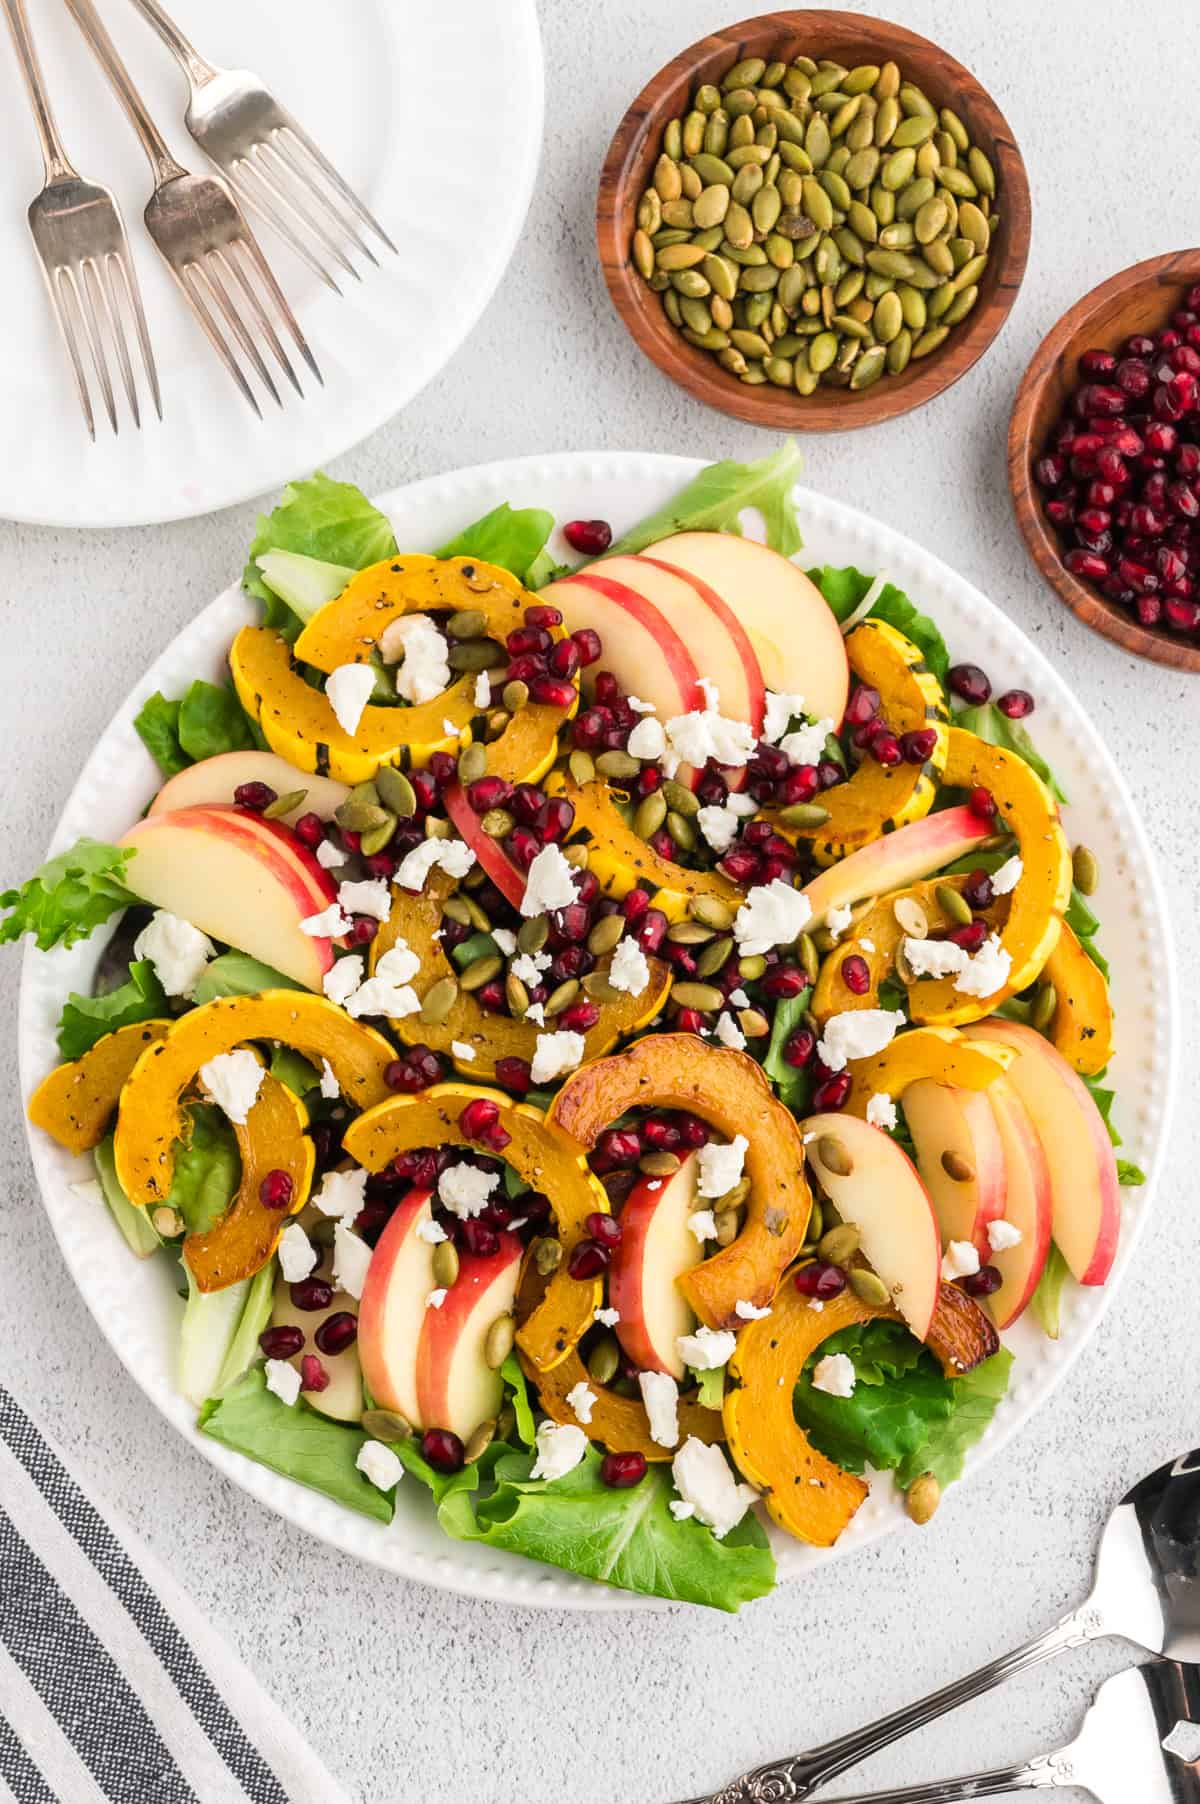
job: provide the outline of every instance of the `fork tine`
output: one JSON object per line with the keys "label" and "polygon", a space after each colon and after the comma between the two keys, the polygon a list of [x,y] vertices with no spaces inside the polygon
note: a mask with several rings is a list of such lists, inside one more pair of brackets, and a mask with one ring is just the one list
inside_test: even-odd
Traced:
{"label": "fork tine", "polygon": [[82,279],[77,281],[74,267],[66,270],[82,321],[91,359],[101,390],[110,424],[115,436],[119,433],[115,402],[108,370],[103,340],[101,336],[92,294],[80,265]]}
{"label": "fork tine", "polygon": [[137,394],[122,321],[106,268],[89,257],[81,265],[84,283],[89,292],[96,315],[106,320],[110,337],[116,352],[125,391],[135,426],[140,430],[141,423]]}
{"label": "fork tine", "polygon": [[199,272],[207,283],[218,308],[276,404],[282,408],[282,400],[269,370],[226,288],[223,273],[226,267],[219,250],[214,249],[205,254],[199,266]]}
{"label": "fork tine", "polygon": [[220,253],[225,266],[236,282],[254,313],[276,359],[298,395],[303,398],[303,391],[286,352],[243,264],[246,253],[244,241],[235,239]]}
{"label": "fork tine", "polygon": [[232,353],[215,319],[211,316],[195,263],[187,263],[177,273],[179,282],[203,330],[246,400],[261,421],[262,415],[260,406],[243,373]]}
{"label": "fork tine", "polygon": [[57,322],[74,371],[78,394],[90,438],[94,444],[96,436],[94,415],[84,369],[79,350],[77,334],[73,320],[66,304],[65,290],[67,273],[63,267],[53,270],[47,269],[47,282]]}
{"label": "fork tine", "polygon": [[393,253],[398,254],[397,247],[379,223],[340,174],[336,168],[297,122],[288,116],[288,130],[308,154],[338,194],[366,226],[370,228]]}
{"label": "fork tine", "polygon": [[145,370],[158,418],[162,420],[162,403],[157,370],[137,282],[127,262],[126,254],[122,252],[109,252],[108,273],[114,294],[114,310],[117,285],[112,273],[114,264],[119,273],[128,311],[133,319]]}
{"label": "fork tine", "polygon": [[324,378],[304,335],[254,236],[248,232],[239,239],[251,261],[267,294],[308,366],[320,385],[324,387]]}
{"label": "fork tine", "polygon": [[288,214],[306,227],[341,268],[359,282],[363,278],[338,245],[294,200],[282,183],[248,155],[238,159],[227,170],[230,179],[241,194],[271,225],[308,267],[340,297],[341,291],[333,278],[313,254],[288,218]]}
{"label": "fork tine", "polygon": [[[275,128],[269,147],[275,152],[295,183],[301,184],[311,198],[320,205],[326,215],[351,242],[373,265],[378,266],[378,260],[370,246],[362,236],[353,218],[339,208],[310,168],[306,167],[299,151],[307,148],[299,138],[292,142],[295,135],[290,125]],[[318,167],[317,176],[322,173]]]}

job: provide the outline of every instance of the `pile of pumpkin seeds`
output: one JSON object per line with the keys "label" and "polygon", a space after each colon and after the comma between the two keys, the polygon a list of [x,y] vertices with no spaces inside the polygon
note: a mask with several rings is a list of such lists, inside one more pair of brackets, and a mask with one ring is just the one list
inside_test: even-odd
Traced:
{"label": "pile of pumpkin seeds", "polygon": [[998,219],[994,168],[954,110],[938,107],[892,63],[854,67],[799,56],[791,64],[754,57],[735,63],[720,84],[698,87],[690,110],[667,125],[652,181],[639,202],[631,259],[688,342],[712,353],[724,369],[746,385],[771,384],[810,396],[821,383],[859,391],[937,350],[975,307]]}

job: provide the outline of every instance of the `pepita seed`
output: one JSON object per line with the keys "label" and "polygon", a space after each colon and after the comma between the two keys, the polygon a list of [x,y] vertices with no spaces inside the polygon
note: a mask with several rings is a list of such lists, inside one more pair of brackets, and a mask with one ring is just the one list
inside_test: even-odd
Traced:
{"label": "pepita seed", "polygon": [[541,951],[545,944],[549,933],[549,923],[544,914],[524,919],[517,933],[517,942],[519,950],[524,953],[531,954]]}
{"label": "pepita seed", "polygon": [[883,374],[886,360],[886,348],[880,344],[864,352],[857,362],[851,377],[850,386],[852,390],[859,391],[871,385]]}
{"label": "pepita seed", "polygon": [[818,828],[830,819],[830,811],[821,805],[813,803],[801,803],[791,805],[781,810],[779,816],[780,822],[786,826],[807,829]]}
{"label": "pepita seed", "polygon": [[906,1493],[906,1509],[911,1520],[918,1525],[926,1525],[934,1516],[940,1504],[942,1492],[940,1483],[932,1473],[925,1473],[915,1480]]}
{"label": "pepita seed", "polygon": [[540,1276],[549,1277],[561,1263],[563,1255],[562,1243],[557,1238],[547,1237],[535,1242],[533,1246],[533,1258],[536,1270]]}
{"label": "pepita seed", "polygon": [[339,826],[349,831],[357,833],[367,832],[384,825],[393,818],[378,803],[358,800],[352,796],[336,810],[335,818]]}
{"label": "pepita seed", "polygon": [[738,1210],[731,1208],[714,1212],[714,1224],[716,1228],[717,1245],[722,1248],[732,1245],[737,1238],[741,1227],[741,1220]]}
{"label": "pepita seed", "polygon": [[923,358],[939,348],[949,334],[949,327],[941,324],[929,328],[917,339],[912,348],[913,358]]}
{"label": "pepita seed", "polygon": [[271,820],[281,819],[300,808],[308,793],[305,788],[278,795],[276,799],[263,810],[263,818]]}
{"label": "pepita seed", "polygon": [[877,340],[885,347],[891,344],[901,330],[903,323],[901,304],[898,295],[893,291],[885,294],[876,303],[872,324],[872,329]]}
{"label": "pepita seed", "polygon": [[487,623],[486,617],[482,610],[469,609],[456,611],[446,623],[446,632],[453,640],[464,640],[485,636]]}
{"label": "pepita seed", "polygon": [[615,1377],[620,1367],[621,1357],[619,1344],[612,1335],[604,1334],[587,1356],[587,1367],[590,1377],[603,1386],[607,1386]]}
{"label": "pepita seed", "polygon": [[483,777],[487,771],[487,755],[485,747],[477,743],[473,743],[464,749],[460,754],[458,762],[458,778],[460,785],[464,788]]}
{"label": "pepita seed", "polygon": [[179,1234],[185,1225],[183,1219],[176,1210],[163,1204],[153,1210],[151,1219],[155,1231],[164,1238],[170,1238]]}
{"label": "pepita seed", "polygon": [[959,293],[942,317],[945,325],[949,327],[955,326],[965,319],[975,306],[980,292],[978,286],[971,286]]}
{"label": "pepita seed", "polygon": [[770,1032],[771,1024],[767,1016],[756,1008],[743,1008],[738,1015],[738,1021],[743,1033],[748,1038],[761,1038]]}
{"label": "pepita seed", "polygon": [[523,981],[510,970],[505,977],[505,995],[510,1011],[515,1018],[523,1020],[530,1005],[529,991]]}
{"label": "pepita seed", "polygon": [[639,203],[637,215],[637,224],[639,230],[647,239],[659,230],[662,222],[661,201],[656,191],[652,188],[645,191]]}
{"label": "pepita seed", "polygon": [[432,1273],[437,1286],[447,1288],[453,1286],[459,1274],[460,1264],[459,1255],[453,1241],[445,1240],[434,1246],[432,1258]]}
{"label": "pepita seed", "polygon": [[724,937],[707,943],[697,957],[697,976],[702,979],[714,977],[723,969],[733,951],[734,941],[729,937]]}
{"label": "pepita seed", "polygon": [[420,1018],[425,1025],[439,1025],[447,1019],[458,997],[459,985],[454,976],[446,976],[434,983],[426,994],[421,1007]]}
{"label": "pepita seed", "polygon": [[464,1465],[469,1466],[477,1462],[495,1439],[498,1429],[498,1419],[492,1418],[480,1423],[466,1441],[463,1455]]}
{"label": "pepita seed", "polygon": [[731,927],[733,919],[733,912],[729,906],[718,897],[702,894],[698,894],[692,897],[689,906],[689,913],[695,920],[719,931]]}
{"label": "pepita seed", "polygon": [[811,986],[816,983],[819,974],[820,960],[815,940],[812,935],[803,932],[797,941],[802,968]]}
{"label": "pepita seed", "polygon": [[666,817],[666,830],[677,847],[684,851],[693,851],[697,844],[697,832],[690,819],[674,810],[669,810]]}
{"label": "pepita seed", "polygon": [[693,919],[686,918],[673,924],[668,930],[667,937],[672,943],[688,945],[706,945],[714,938],[714,930]]}
{"label": "pepita seed", "polygon": [[677,1154],[663,1151],[646,1153],[638,1160],[638,1169],[647,1176],[658,1177],[670,1176],[681,1168],[681,1160]]}
{"label": "pepita seed", "polygon": [[874,1272],[865,1268],[857,1267],[851,1269],[848,1274],[848,1283],[855,1294],[861,1301],[870,1306],[881,1308],[887,1307],[891,1301],[891,1294],[883,1280]]}
{"label": "pepita seed", "polygon": [[474,674],[506,664],[509,660],[506,650],[494,640],[482,638],[473,640],[457,642],[449,647],[448,662],[452,671]]}
{"label": "pepita seed", "polygon": [[1040,986],[1034,998],[1030,1014],[1030,1023],[1038,1032],[1046,1032],[1053,1021],[1057,1009],[1058,999],[1057,989],[1053,983],[1047,982]]}
{"label": "pepita seed", "polygon": [[493,1370],[499,1370],[512,1350],[515,1339],[515,1326],[513,1316],[507,1313],[498,1317],[491,1325],[485,1338],[484,1353],[486,1363]]}
{"label": "pepita seed", "polygon": [[969,925],[973,919],[973,911],[959,889],[947,884],[938,884],[935,889],[935,900],[945,916],[956,925]]}
{"label": "pepita seed", "polygon": [[831,1133],[820,1136],[816,1144],[817,1153],[821,1163],[836,1176],[849,1176],[854,1169],[852,1157],[844,1141]]}
{"label": "pepita seed", "polygon": [[496,954],[485,954],[472,962],[460,973],[459,985],[462,990],[470,993],[480,988],[499,974],[502,968],[502,959]]}
{"label": "pepita seed", "polygon": [[668,201],[680,198],[682,187],[678,164],[664,153],[659,158],[655,168],[653,183],[661,201]]}
{"label": "pepita seed", "polygon": [[634,830],[641,839],[648,840],[663,826],[667,815],[667,803],[662,791],[653,791],[640,802],[634,816]]}
{"label": "pepita seed", "polygon": [[589,861],[588,849],[585,844],[577,842],[568,844],[562,848],[564,858],[574,869],[587,869]]}
{"label": "pepita seed", "polygon": [[360,833],[360,849],[364,856],[371,857],[384,850],[395,834],[398,823],[394,815],[388,814],[384,822],[378,826]]}
{"label": "pepita seed", "polygon": [[968,1183],[975,1179],[977,1169],[966,1158],[954,1149],[948,1149],[941,1155],[941,1165],[946,1174],[953,1182]]}
{"label": "pepita seed", "polygon": [[968,168],[978,190],[981,194],[990,198],[995,197],[996,187],[994,171],[988,158],[978,146],[971,146],[967,152]]}
{"label": "pepita seed", "polygon": [[928,938],[929,924],[926,912],[914,898],[902,895],[893,903],[893,914],[898,924],[907,936],[916,939]]}
{"label": "pepita seed", "polygon": [[583,990],[593,1001],[607,1005],[619,1003],[625,994],[614,986],[605,972],[593,971],[581,978]]}
{"label": "pepita seed", "polygon": [[1086,846],[1081,844],[1075,847],[1072,860],[1074,885],[1083,896],[1090,896],[1095,893],[1099,882],[1099,866],[1095,854]]}
{"label": "pepita seed", "polygon": [[655,265],[661,270],[668,273],[678,273],[702,263],[706,254],[703,249],[690,242],[667,245],[655,253]]}
{"label": "pepita seed", "polygon": [[851,1225],[840,1225],[825,1231],[818,1243],[819,1256],[828,1262],[844,1266],[859,1250],[861,1239],[858,1229]]}
{"label": "pepita seed", "polygon": [[377,1408],[363,1411],[360,1424],[364,1433],[369,1437],[386,1443],[407,1440],[413,1431],[411,1424],[398,1412]]}
{"label": "pepita seed", "polygon": [[522,680],[516,679],[505,685],[501,697],[504,708],[510,715],[518,713],[527,705],[529,698],[529,688]]}
{"label": "pepita seed", "polygon": [[562,982],[550,993],[544,1004],[544,1011],[547,1018],[560,1014],[576,1000],[581,990],[581,985],[578,979],[571,978]]}
{"label": "pepita seed", "polygon": [[417,799],[411,783],[403,772],[392,766],[382,766],[377,773],[375,783],[381,800],[394,816],[409,819],[417,812]]}
{"label": "pepita seed", "polygon": [[628,753],[620,750],[608,750],[595,759],[597,772],[613,781],[628,781],[638,776],[641,766],[639,760]]}
{"label": "pepita seed", "polygon": [[672,1000],[681,1007],[691,1008],[704,1012],[716,1012],[724,1006],[724,992],[715,986],[690,981],[674,984],[672,991]]}
{"label": "pepita seed", "polygon": [[739,975],[745,982],[753,982],[759,980],[764,974],[767,967],[765,957],[760,954],[742,956],[738,962],[738,969]]}

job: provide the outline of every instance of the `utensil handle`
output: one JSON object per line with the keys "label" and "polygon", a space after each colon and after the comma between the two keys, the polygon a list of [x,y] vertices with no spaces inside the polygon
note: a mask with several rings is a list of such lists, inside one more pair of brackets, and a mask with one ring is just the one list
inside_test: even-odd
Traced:
{"label": "utensil handle", "polygon": [[26,85],[41,144],[48,183],[75,174],[59,134],[36,48],[29,25],[23,0],[2,0],[18,59]]}
{"label": "utensil handle", "polygon": [[131,0],[134,5],[153,27],[178,60],[192,82],[200,86],[220,72],[199,53],[157,0]]}
{"label": "utensil handle", "polygon": [[958,1804],[962,1801],[1005,1794],[1016,1790],[1060,1787],[1073,1782],[1057,1770],[1057,1756],[1040,1757],[1026,1764],[993,1770],[983,1774],[839,1798],[835,1804]]}
{"label": "utensil handle", "polygon": [[91,0],[66,0],[66,4],[102,68],[135,129],[154,170],[157,184],[186,173],[176,161],[146,108],[104,24]]}

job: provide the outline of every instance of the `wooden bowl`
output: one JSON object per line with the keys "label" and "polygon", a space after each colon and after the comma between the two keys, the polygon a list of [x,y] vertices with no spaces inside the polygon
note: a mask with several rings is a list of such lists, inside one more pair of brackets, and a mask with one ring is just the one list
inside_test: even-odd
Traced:
{"label": "wooden bowl", "polygon": [[[757,426],[795,431],[842,431],[894,418],[924,404],[964,375],[992,343],[1013,304],[1025,270],[1031,229],[1031,204],[1025,168],[1007,122],[993,100],[969,71],[932,42],[890,22],[842,10],[783,10],[741,22],[696,42],[652,78],[621,120],[602,169],[597,204],[597,235],[603,273],[615,306],[640,348],[664,373],[708,405]],[[638,202],[650,179],[667,122],[683,113],[697,85],[719,81],[734,63],[749,55],[790,60],[800,53],[853,65],[893,61],[939,106],[953,107],[996,170],[1000,221],[975,308],[938,351],[859,392],[822,386],[809,398],[768,385],[752,388],[721,368],[711,354],[689,344],[665,316],[659,296],[650,290],[629,261]]]}
{"label": "wooden bowl", "polygon": [[1008,442],[1008,476],[1017,523],[1040,571],[1077,618],[1133,653],[1179,669],[1200,671],[1200,648],[1162,629],[1145,627],[1129,611],[1071,573],[1061,562],[1065,546],[1042,510],[1042,495],[1033,477],[1033,467],[1079,380],[1079,357],[1090,348],[1115,350],[1131,335],[1161,328],[1180,301],[1182,292],[1200,282],[1200,250],[1194,249],[1152,258],[1124,270],[1088,293],[1058,321],[1037,350],[1020,385],[1011,417]]}

